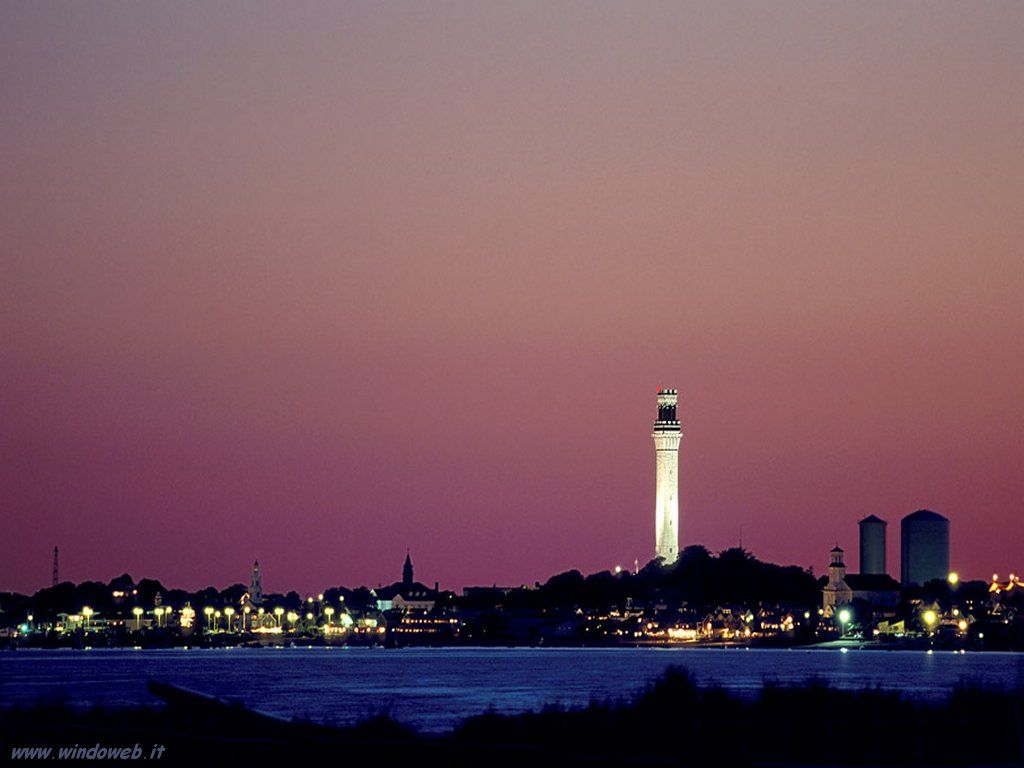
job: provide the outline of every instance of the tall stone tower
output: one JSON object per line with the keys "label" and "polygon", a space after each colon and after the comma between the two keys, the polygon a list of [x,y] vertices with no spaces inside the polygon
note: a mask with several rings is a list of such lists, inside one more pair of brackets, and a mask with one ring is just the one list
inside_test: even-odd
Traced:
{"label": "tall stone tower", "polygon": [[659,389],[657,397],[658,415],[653,431],[656,454],[656,543],[655,556],[662,558],[665,564],[675,563],[679,553],[678,465],[678,451],[681,435],[681,429],[676,414],[678,392],[674,389]]}

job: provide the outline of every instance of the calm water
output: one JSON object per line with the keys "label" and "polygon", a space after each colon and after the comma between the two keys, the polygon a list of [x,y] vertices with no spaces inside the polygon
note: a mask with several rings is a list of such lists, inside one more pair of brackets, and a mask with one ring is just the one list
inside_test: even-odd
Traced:
{"label": "calm water", "polygon": [[453,649],[264,648],[256,649],[89,650],[17,651],[0,653],[0,703],[7,706],[62,698],[71,705],[155,704],[145,684],[151,678],[238,700],[251,707],[286,716],[302,716],[323,722],[345,724],[385,710],[402,721],[426,731],[446,730],[463,717],[491,709],[507,712],[540,708],[546,704],[585,705],[592,699],[611,700],[634,693],[672,664],[691,670],[701,684],[718,684],[742,692],[755,692],[766,680],[798,684],[815,676],[841,688],[877,687],[899,690],[916,697],[938,699],[962,683],[991,688],[1024,689],[1024,654],[914,652],[699,649]]}

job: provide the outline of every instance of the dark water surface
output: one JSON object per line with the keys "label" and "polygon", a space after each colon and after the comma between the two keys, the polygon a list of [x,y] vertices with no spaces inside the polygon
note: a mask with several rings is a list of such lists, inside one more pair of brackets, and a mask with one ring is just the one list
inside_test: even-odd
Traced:
{"label": "dark water surface", "polygon": [[687,668],[702,685],[718,684],[735,691],[753,693],[768,680],[797,685],[815,677],[837,688],[855,689],[875,686],[926,699],[941,699],[961,684],[998,689],[1024,689],[1024,654],[887,651],[692,649],[503,649],[230,648],[224,649],[112,650],[20,650],[0,653],[0,706],[62,700],[71,705],[125,705],[157,703],[145,687],[149,678],[244,702],[247,706],[288,717],[298,716],[343,725],[383,711],[424,731],[442,731],[464,717],[490,710],[508,712],[536,709],[548,704],[577,705],[631,696],[673,664]]}

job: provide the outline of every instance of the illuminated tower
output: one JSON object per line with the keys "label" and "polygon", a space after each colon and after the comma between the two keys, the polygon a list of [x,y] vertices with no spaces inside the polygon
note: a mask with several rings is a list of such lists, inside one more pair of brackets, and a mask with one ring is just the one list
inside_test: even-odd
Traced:
{"label": "illuminated tower", "polygon": [[659,389],[657,397],[658,405],[658,415],[653,431],[656,454],[656,543],[655,556],[662,558],[665,564],[675,563],[679,550],[678,473],[678,451],[681,435],[680,424],[676,417],[677,389]]}

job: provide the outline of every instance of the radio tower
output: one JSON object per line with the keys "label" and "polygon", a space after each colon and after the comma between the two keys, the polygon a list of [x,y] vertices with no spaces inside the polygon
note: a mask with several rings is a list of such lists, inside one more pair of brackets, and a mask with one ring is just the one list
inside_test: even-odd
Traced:
{"label": "radio tower", "polygon": [[55,587],[59,584],[59,570],[58,551],[58,547],[54,546],[53,559],[52,586]]}

